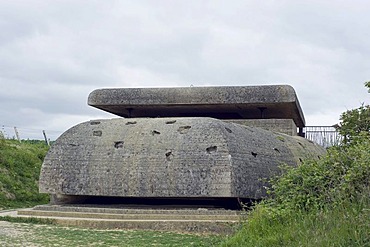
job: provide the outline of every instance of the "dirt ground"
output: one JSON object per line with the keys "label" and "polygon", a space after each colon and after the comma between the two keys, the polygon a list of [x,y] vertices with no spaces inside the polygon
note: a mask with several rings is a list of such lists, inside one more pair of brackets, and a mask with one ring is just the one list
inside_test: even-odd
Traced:
{"label": "dirt ground", "polygon": [[13,246],[28,246],[32,247],[41,246],[32,242],[33,236],[33,231],[32,227],[28,224],[17,223],[13,223],[5,221],[0,221],[0,246],[8,247]]}

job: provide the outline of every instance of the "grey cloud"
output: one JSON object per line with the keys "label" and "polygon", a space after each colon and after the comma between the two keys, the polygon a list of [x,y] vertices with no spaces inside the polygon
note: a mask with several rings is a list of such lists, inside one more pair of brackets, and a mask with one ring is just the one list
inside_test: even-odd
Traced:
{"label": "grey cloud", "polygon": [[328,122],[336,122],[341,111],[358,106],[360,102],[369,100],[363,82],[369,80],[370,54],[368,43],[370,20],[368,13],[370,5],[364,1],[270,1],[259,2],[251,1],[48,1],[0,1],[0,115],[13,124],[33,122],[36,128],[46,122],[53,126],[67,126],[66,121],[80,121],[82,116],[108,116],[86,105],[87,96],[94,88],[111,87],[233,85],[291,84],[296,90],[309,124],[319,125],[320,114],[327,116]]}

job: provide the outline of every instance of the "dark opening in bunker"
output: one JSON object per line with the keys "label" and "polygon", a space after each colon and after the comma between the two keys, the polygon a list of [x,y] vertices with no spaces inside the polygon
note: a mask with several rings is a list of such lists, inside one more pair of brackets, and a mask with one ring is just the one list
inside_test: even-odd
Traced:
{"label": "dark opening in bunker", "polygon": [[80,207],[101,207],[124,208],[136,208],[159,209],[174,209],[178,208],[185,209],[197,209],[201,208],[208,209],[217,209],[238,210],[247,209],[253,205],[257,200],[246,198],[221,197],[199,198],[170,198],[172,197],[164,198],[150,198],[128,197],[116,197],[94,196],[63,196],[63,201],[52,200],[52,204],[65,205],[77,205]]}

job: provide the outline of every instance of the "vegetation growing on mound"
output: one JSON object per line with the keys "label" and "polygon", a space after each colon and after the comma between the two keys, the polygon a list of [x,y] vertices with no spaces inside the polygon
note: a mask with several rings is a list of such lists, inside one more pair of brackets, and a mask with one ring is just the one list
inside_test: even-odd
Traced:
{"label": "vegetation growing on mound", "polygon": [[0,138],[0,209],[30,206],[49,202],[48,201],[48,196],[43,194],[39,194],[38,189],[38,181],[42,162],[48,150],[48,146],[41,141],[23,141],[20,143],[15,140],[9,140]]}
{"label": "vegetation growing on mound", "polygon": [[[318,161],[306,161],[301,165],[295,168],[285,166],[281,167],[285,171],[282,175],[272,179],[269,191],[270,197],[254,207],[249,214],[247,221],[242,229],[224,242],[222,246],[356,246],[370,246],[370,190],[369,186],[370,168],[370,106],[361,106],[360,108],[348,111],[341,115],[341,123],[338,128],[344,139],[342,144],[328,150],[327,156]],[[370,82],[366,86],[370,89]]]}

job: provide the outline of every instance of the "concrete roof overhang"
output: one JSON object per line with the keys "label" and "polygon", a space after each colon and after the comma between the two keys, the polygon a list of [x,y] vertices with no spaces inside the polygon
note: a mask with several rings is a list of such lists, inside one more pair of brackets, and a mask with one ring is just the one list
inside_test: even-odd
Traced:
{"label": "concrete roof overhang", "polygon": [[211,117],[221,119],[293,119],[295,123],[298,127],[305,127],[305,119],[294,89],[288,85],[267,85],[265,86],[235,86],[213,87],[187,87],[165,88],[120,88],[98,89],[90,93],[88,100],[89,105],[122,117]]}

